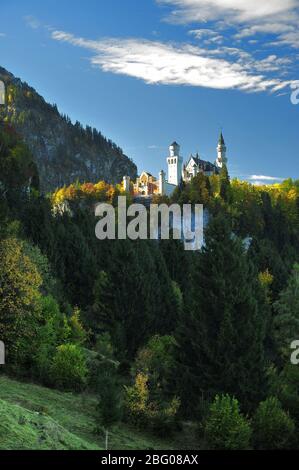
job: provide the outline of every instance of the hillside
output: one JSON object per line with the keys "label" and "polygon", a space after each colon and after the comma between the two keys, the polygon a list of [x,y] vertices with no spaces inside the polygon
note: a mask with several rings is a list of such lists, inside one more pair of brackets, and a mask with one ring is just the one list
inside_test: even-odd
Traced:
{"label": "hillside", "polygon": [[135,165],[123,152],[119,147],[110,140],[106,139],[100,132],[90,127],[83,128],[79,122],[73,124],[67,116],[62,116],[55,105],[50,105],[31,87],[0,66],[0,79],[6,84],[6,106],[0,106],[0,118],[10,123],[24,138],[33,155],[38,168],[42,190],[46,192],[78,180],[82,182],[87,181],[95,182],[99,180],[104,180],[109,183],[118,183],[125,174],[135,179],[137,170]]}
{"label": "hillside", "polygon": [[[93,433],[95,427],[94,414],[96,398],[87,394],[81,394],[65,393],[28,383],[19,382],[2,375],[0,379],[0,449],[39,449],[78,450],[83,449],[98,450],[103,449],[104,438],[100,435]],[[128,426],[121,424],[111,433],[110,448],[123,450],[136,449],[169,449],[180,448],[184,443],[164,441],[151,435],[142,433]]]}

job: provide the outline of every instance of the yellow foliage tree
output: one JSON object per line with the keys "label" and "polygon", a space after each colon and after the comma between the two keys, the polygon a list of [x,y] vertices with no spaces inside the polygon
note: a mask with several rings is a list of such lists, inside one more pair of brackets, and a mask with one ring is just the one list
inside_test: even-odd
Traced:
{"label": "yellow foliage tree", "polygon": [[6,344],[7,362],[22,363],[26,354],[34,341],[37,326],[39,317],[40,293],[39,289],[41,285],[42,281],[41,277],[36,267],[28,256],[24,253],[22,241],[15,238],[4,239],[0,243],[0,338]]}

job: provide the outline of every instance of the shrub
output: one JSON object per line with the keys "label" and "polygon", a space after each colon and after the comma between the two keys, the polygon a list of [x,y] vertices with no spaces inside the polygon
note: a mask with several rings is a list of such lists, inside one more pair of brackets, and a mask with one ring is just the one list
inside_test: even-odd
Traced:
{"label": "shrub", "polygon": [[134,385],[129,387],[125,387],[125,404],[126,414],[129,421],[136,425],[141,426],[146,426],[146,412],[149,400],[148,379],[148,375],[140,373],[136,376]]}
{"label": "shrub", "polygon": [[126,418],[135,425],[148,429],[159,435],[163,435],[171,433],[177,425],[177,415],[180,405],[180,400],[176,397],[174,397],[170,400],[161,400],[153,399],[151,396],[148,384],[148,376],[143,373],[138,373],[135,379],[135,384],[130,387],[125,387],[125,406]]}
{"label": "shrub", "polygon": [[292,439],[294,435],[295,426],[293,421],[289,416],[282,408],[281,404],[278,399],[274,397],[271,397],[260,403],[255,413],[253,420],[253,428],[254,444],[257,449],[282,449],[290,447]]}
{"label": "shrub", "polygon": [[63,345],[58,346],[52,362],[51,371],[51,376],[53,384],[59,388],[66,390],[75,390],[77,391],[82,389],[86,383],[88,370],[86,364],[86,359],[83,350],[77,345],[67,343]]}
{"label": "shrub", "polygon": [[240,413],[238,400],[227,395],[217,395],[210,408],[210,412],[205,424],[205,439],[209,448],[214,449],[229,449],[233,450],[242,449],[248,449],[251,435],[251,430],[250,425],[246,418]]}

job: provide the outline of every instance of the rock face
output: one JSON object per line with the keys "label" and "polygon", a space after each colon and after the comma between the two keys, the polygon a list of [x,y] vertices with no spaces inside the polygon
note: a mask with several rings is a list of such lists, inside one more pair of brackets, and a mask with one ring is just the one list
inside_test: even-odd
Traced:
{"label": "rock face", "polygon": [[41,190],[45,192],[51,191],[58,187],[72,183],[78,180],[82,182],[86,181],[93,182],[104,180],[109,183],[119,183],[125,174],[135,179],[138,171],[132,160],[127,157],[119,147],[110,140],[106,139],[100,132],[90,127],[83,128],[79,122],[72,124],[70,118],[59,113],[56,105],[50,105],[31,87],[4,69],[0,67],[0,79],[4,82],[6,90],[6,104],[0,107],[0,119],[10,123],[24,139],[33,154],[39,173]]}

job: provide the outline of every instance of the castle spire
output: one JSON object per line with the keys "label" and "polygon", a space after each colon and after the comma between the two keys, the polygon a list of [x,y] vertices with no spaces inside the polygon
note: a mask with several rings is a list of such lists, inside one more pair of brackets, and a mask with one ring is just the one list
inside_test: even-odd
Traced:
{"label": "castle spire", "polygon": [[227,165],[227,161],[226,152],[227,149],[225,143],[223,135],[222,130],[221,130],[218,142],[217,150],[217,154],[216,165],[220,170],[223,166],[223,165]]}
{"label": "castle spire", "polygon": [[225,147],[225,143],[223,135],[222,130],[221,130],[218,142],[219,145],[224,145]]}

